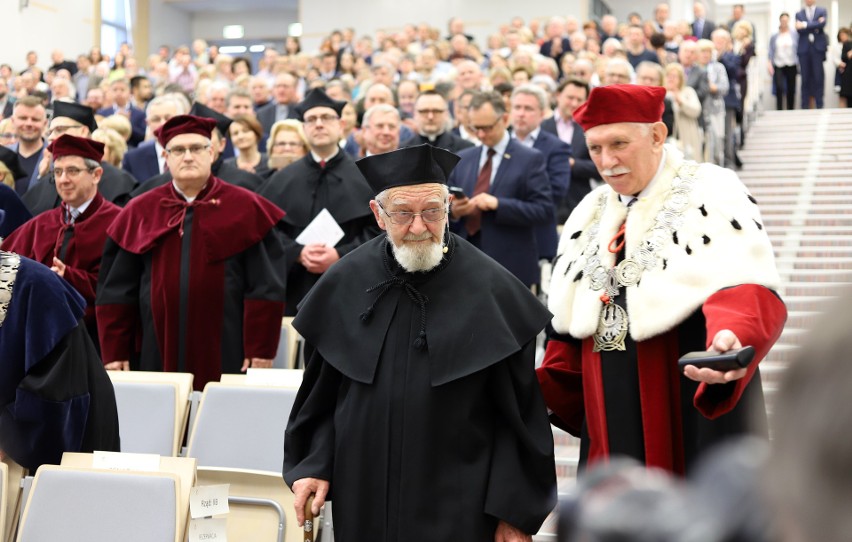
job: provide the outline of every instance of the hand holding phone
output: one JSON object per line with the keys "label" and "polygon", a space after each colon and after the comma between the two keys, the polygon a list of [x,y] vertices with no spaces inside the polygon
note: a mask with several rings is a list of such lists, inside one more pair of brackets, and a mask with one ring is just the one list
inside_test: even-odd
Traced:
{"label": "hand holding phone", "polygon": [[455,186],[449,186],[448,189],[450,194],[452,194],[456,200],[466,199],[467,197],[462,188]]}
{"label": "hand holding phone", "polygon": [[723,372],[741,369],[747,367],[754,358],[755,350],[753,346],[746,346],[742,348],[729,350],[723,353],[715,351],[707,351],[691,352],[684,355],[678,360],[679,368],[682,372],[687,365],[691,365],[700,369],[705,368]]}

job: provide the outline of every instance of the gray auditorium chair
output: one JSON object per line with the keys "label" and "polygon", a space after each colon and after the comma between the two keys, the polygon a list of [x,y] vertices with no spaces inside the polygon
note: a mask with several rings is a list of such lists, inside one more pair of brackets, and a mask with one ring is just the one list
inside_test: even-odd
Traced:
{"label": "gray auditorium chair", "polygon": [[180,541],[178,502],[180,483],[177,475],[169,473],[145,473],[95,470],[46,465],[37,471],[19,531],[18,542],[43,542],[50,541],[77,542],[113,542],[118,539],[125,542]]}

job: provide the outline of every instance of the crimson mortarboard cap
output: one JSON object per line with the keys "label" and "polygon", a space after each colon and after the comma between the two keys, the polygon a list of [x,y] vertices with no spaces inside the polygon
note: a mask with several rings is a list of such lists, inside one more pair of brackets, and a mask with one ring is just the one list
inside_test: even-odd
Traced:
{"label": "crimson mortarboard cap", "polygon": [[66,117],[76,121],[89,128],[92,132],[96,130],[98,126],[95,117],[94,110],[87,106],[71,102],[55,101],[53,107],[52,119],[59,117]]}
{"label": "crimson mortarboard cap", "polygon": [[17,153],[3,146],[0,146],[0,160],[10,171],[14,179],[18,179],[27,176],[26,172],[21,168]]}
{"label": "crimson mortarboard cap", "polygon": [[661,87],[624,84],[597,87],[592,90],[588,100],[574,111],[573,119],[586,131],[598,125],[626,122],[649,123],[661,122],[664,107],[665,88]]}
{"label": "crimson mortarboard cap", "polygon": [[195,102],[192,107],[189,114],[198,117],[215,120],[216,125],[223,137],[227,137],[229,133],[229,127],[232,122],[232,119],[202,104]]}
{"label": "crimson mortarboard cap", "polygon": [[386,153],[374,155],[358,160],[356,164],[373,190],[375,195],[391,187],[414,185],[428,183],[445,183],[460,157],[452,152],[426,144],[404,148]]}
{"label": "crimson mortarboard cap", "polygon": [[64,134],[49,144],[48,151],[52,153],[53,160],[66,156],[76,156],[91,159],[97,162],[101,162],[104,154],[105,145],[100,142],[67,134]]}
{"label": "crimson mortarboard cap", "polygon": [[339,101],[331,99],[322,88],[315,88],[309,92],[305,99],[298,103],[295,107],[295,111],[297,112],[299,119],[303,121],[305,113],[309,110],[316,107],[327,107],[333,109],[339,116],[347,103],[344,101]]}
{"label": "crimson mortarboard cap", "polygon": [[178,115],[170,119],[154,132],[158,141],[164,148],[170,140],[176,136],[184,134],[198,134],[210,139],[212,132],[216,125],[216,121],[212,119],[200,117],[192,115]]}

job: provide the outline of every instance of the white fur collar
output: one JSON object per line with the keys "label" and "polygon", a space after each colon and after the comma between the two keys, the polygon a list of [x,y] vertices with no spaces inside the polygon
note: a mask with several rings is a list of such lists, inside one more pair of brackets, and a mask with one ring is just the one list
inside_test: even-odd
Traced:
{"label": "white fur collar", "polygon": [[[698,168],[688,207],[683,214],[683,224],[658,252],[660,257],[656,266],[645,270],[638,285],[620,289],[626,297],[630,336],[638,342],[670,330],[691,315],[711,295],[721,289],[742,284],[759,284],[772,289],[779,288],[780,279],[775,266],[773,249],[764,229],[757,205],[734,172],[711,164],[701,164]],[[582,272],[588,258],[582,254],[589,242],[589,233],[602,197],[607,199],[599,224],[597,255],[605,269],[615,265],[615,255],[607,251],[607,243],[615,235],[628,213],[615,192],[605,184],[589,194],[572,213],[564,227],[551,279],[549,308],[554,315],[553,326],[557,332],[583,339],[594,334],[603,304],[600,298],[603,291],[591,290],[589,277]],[[626,256],[631,256],[644,239],[672,188],[672,183],[684,161],[682,153],[672,146],[666,145],[666,165],[652,185],[651,191],[632,204],[626,226]]]}

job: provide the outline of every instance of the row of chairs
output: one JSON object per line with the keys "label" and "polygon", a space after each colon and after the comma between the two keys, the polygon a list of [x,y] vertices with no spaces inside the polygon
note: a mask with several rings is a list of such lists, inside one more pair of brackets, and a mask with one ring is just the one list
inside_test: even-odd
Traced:
{"label": "row of chairs", "polygon": [[[293,369],[251,369],[248,375],[224,375],[221,382],[208,384],[202,393],[192,391],[192,375],[179,373],[111,372],[118,405],[123,452],[158,454],[165,475],[156,481],[157,491],[175,492],[176,498],[158,498],[156,502],[177,503],[177,530],[180,541],[185,538],[188,492],[194,485],[230,484],[231,511],[227,518],[229,540],[286,541],[302,540],[302,531],[296,526],[292,494],[281,477],[285,426],[301,379],[302,371]],[[112,503],[103,508],[115,515],[113,491],[150,482],[151,473],[122,473],[127,483],[103,476],[117,473],[91,472],[92,460],[84,454],[65,454],[62,467],[42,467],[35,476],[29,498],[16,489],[24,472],[14,464],[3,464],[0,503],[6,513],[0,513],[0,533],[5,541],[11,542],[18,516],[23,515],[17,537],[18,542],[53,540],[96,540],[135,539],[112,529],[119,524],[103,520],[104,510],[87,523],[86,514],[77,509],[101,494]],[[40,487],[64,488],[65,494],[52,500],[36,501]],[[86,525],[85,535],[75,539],[65,521]],[[26,519],[52,510],[54,520],[46,522]],[[80,495],[84,487],[104,487],[90,498]],[[63,536],[48,537],[43,529],[62,529]],[[140,512],[133,524],[150,522]],[[190,427],[187,448],[182,447],[186,427]],[[104,532],[104,538],[98,538],[92,529]],[[28,503],[22,515],[18,512],[26,499]],[[165,508],[159,507],[156,513],[162,516]],[[139,540],[168,540],[148,537]],[[145,507],[146,514],[156,512]]]}

